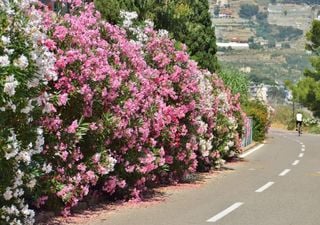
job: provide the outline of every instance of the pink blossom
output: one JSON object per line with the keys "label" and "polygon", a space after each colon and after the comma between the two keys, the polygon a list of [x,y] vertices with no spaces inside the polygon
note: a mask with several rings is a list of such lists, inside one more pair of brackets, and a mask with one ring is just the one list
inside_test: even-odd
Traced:
{"label": "pink blossom", "polygon": [[57,38],[61,41],[63,41],[63,40],[66,36],[68,32],[68,30],[63,26],[57,26],[56,25],[55,30],[53,34],[53,36]]}
{"label": "pink blossom", "polygon": [[65,93],[58,96],[58,105],[61,106],[65,106],[68,100],[68,95],[69,94]]}
{"label": "pink blossom", "polygon": [[76,129],[78,128],[78,124],[77,120],[74,120],[71,125],[67,128],[67,133],[72,134],[76,133]]}
{"label": "pink blossom", "polygon": [[173,157],[171,156],[166,156],[165,158],[165,162],[168,164],[172,164],[173,162]]}

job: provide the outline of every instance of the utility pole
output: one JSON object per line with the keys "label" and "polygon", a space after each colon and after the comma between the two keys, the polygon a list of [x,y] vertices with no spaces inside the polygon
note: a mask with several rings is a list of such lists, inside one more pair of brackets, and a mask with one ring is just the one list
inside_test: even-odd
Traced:
{"label": "utility pole", "polygon": [[293,98],[292,110],[293,114],[293,119],[295,119],[295,102]]}

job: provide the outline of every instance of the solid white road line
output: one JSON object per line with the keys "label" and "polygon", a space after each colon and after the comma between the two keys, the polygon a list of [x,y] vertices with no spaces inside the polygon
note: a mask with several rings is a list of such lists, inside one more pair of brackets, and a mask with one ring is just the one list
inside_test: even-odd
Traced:
{"label": "solid white road line", "polygon": [[279,174],[279,176],[284,176],[292,170],[289,169],[285,169],[284,171]]}
{"label": "solid white road line", "polygon": [[265,145],[263,144],[261,144],[256,147],[250,150],[249,150],[246,152],[240,155],[241,158],[243,158],[256,151]]}
{"label": "solid white road line", "polygon": [[299,156],[301,159],[304,155],[304,153],[300,153]]}
{"label": "solid white road line", "polygon": [[215,222],[219,220],[227,215],[245,203],[239,202],[237,202],[226,209],[219,213],[213,217],[207,220],[207,222]]}
{"label": "solid white road line", "polygon": [[292,164],[294,166],[296,166],[300,161],[299,160],[295,160]]}
{"label": "solid white road line", "polygon": [[275,183],[273,182],[268,182],[268,183],[256,190],[255,192],[261,193],[262,192],[273,185]]}

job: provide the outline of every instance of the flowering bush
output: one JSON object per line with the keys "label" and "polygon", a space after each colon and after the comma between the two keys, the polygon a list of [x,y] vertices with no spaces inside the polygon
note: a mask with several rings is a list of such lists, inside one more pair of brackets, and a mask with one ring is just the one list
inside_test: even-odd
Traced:
{"label": "flowering bush", "polygon": [[[63,214],[68,215],[74,206],[92,191],[104,191],[108,198],[115,197],[140,199],[142,193],[155,184],[161,182],[172,183],[179,182],[189,174],[199,170],[208,170],[240,152],[240,140],[244,115],[240,108],[238,96],[232,95],[230,91],[216,75],[200,70],[194,61],[190,60],[185,46],[169,38],[165,31],[155,31],[148,20],[143,26],[136,26],[133,20],[137,15],[133,13],[122,13],[124,20],[123,27],[112,25],[102,20],[92,4],[79,1],[71,1],[69,12],[63,15],[57,14],[38,3],[36,9],[23,1],[21,7],[28,8],[27,12],[16,6],[12,7],[7,4],[1,12],[0,70],[5,76],[1,77],[1,118],[0,122],[4,128],[0,133],[1,157],[1,170],[8,168],[0,185],[0,201],[4,206],[1,210],[2,219],[13,223],[32,224],[33,213],[29,208],[22,196],[26,196],[27,201],[37,207],[64,208]],[[34,188],[31,196],[30,188]]]}
{"label": "flowering bush", "polygon": [[[55,66],[58,73],[58,79],[51,87],[50,92],[54,94],[56,100],[50,114],[43,121],[43,125],[48,133],[48,144],[45,151],[46,157],[54,159],[54,167],[58,169],[52,174],[53,192],[66,204],[65,213],[88,193],[92,186],[99,186],[110,195],[119,190],[129,189],[132,196],[139,197],[139,189],[144,187],[143,183],[146,175],[158,165],[152,151],[154,140],[149,137],[149,128],[151,124],[148,114],[152,113],[155,99],[152,99],[153,87],[145,77],[153,72],[147,66],[140,54],[140,48],[126,39],[125,32],[117,27],[100,20],[100,14],[94,9],[93,4],[78,5],[74,4],[69,14],[59,16],[48,24],[48,29],[52,36],[47,42],[56,54],[57,60]],[[115,169],[114,173],[108,174]]]}
{"label": "flowering bush", "polygon": [[224,86],[223,81],[216,75],[203,71],[198,76],[201,95],[201,99],[199,102],[200,115],[197,119],[199,124],[198,132],[199,136],[199,146],[198,157],[199,165],[198,170],[202,171],[206,171],[214,167],[218,168],[223,164],[225,159],[237,156],[241,151],[241,147],[240,138],[242,134],[242,125],[246,118],[246,117],[240,107],[239,100],[239,95],[232,95],[230,90]]}
{"label": "flowering bush", "polygon": [[44,40],[45,36],[36,25],[36,21],[29,21],[27,15],[29,7],[29,2],[22,2],[0,1],[0,8],[0,114],[0,174],[0,202],[1,206],[0,211],[1,216],[0,221],[1,224],[33,224],[35,212],[29,208],[30,199],[37,197],[36,189],[38,185],[37,178],[49,172],[46,168],[51,166],[39,155],[42,151],[44,142],[43,129],[38,122],[41,115],[45,113],[44,105],[48,103],[41,97],[47,93],[43,91],[48,81],[55,79],[55,74],[53,70],[54,56],[44,47],[39,44]]}

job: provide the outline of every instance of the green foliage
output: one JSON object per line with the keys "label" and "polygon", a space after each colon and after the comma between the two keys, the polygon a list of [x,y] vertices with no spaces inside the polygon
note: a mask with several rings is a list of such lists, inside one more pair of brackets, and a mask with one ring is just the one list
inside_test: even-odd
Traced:
{"label": "green foliage", "polygon": [[220,11],[220,7],[216,5],[214,7],[214,15],[217,16],[219,15]]}
{"label": "green foliage", "polygon": [[282,43],[281,46],[281,48],[290,48],[291,47],[289,43]]}
{"label": "green foliage", "polygon": [[99,10],[104,18],[105,19],[112,23],[119,23],[120,21],[120,4],[118,0],[95,0],[94,2],[96,6]]}
{"label": "green foliage", "polygon": [[173,38],[180,42],[185,43],[188,47],[188,51],[192,58],[197,61],[200,67],[205,68],[212,72],[216,71],[219,67],[216,55],[217,48],[216,45],[215,32],[210,19],[209,10],[209,5],[207,0],[173,0],[169,1],[147,0],[95,0],[95,4],[97,8],[101,13],[104,18],[113,23],[121,23],[119,10],[133,11],[137,12],[140,20],[150,19],[154,22],[156,29],[164,29],[168,31]]}
{"label": "green foliage", "polygon": [[249,44],[249,48],[252,49],[262,49],[262,46],[258,43],[250,42]]}
{"label": "green foliage", "polygon": [[320,21],[318,20],[314,20],[312,23],[311,28],[309,32],[307,32],[307,35],[306,35],[308,43],[306,45],[306,49],[316,53],[319,53],[320,41]]}
{"label": "green foliage", "polygon": [[250,19],[258,13],[259,9],[258,5],[248,4],[243,4],[240,6],[239,15],[240,17],[246,19]]}
{"label": "green foliage", "polygon": [[258,12],[256,15],[256,17],[257,21],[262,22],[266,22],[268,17],[268,13],[266,12]]}
{"label": "green foliage", "polygon": [[276,42],[273,40],[269,40],[268,42],[268,46],[267,44],[268,48],[272,48],[276,47]]}
{"label": "green foliage", "polygon": [[320,56],[319,52],[320,46],[320,21],[315,20],[312,24],[311,28],[306,37],[308,42],[306,46],[306,49],[311,51],[315,54],[310,58],[311,65],[314,69],[306,69],[304,74],[305,78],[301,80],[295,85],[289,85],[293,91],[293,94],[296,100],[301,103],[308,108],[313,112],[315,116],[320,117]]}
{"label": "green foliage", "polygon": [[248,101],[244,104],[243,105],[244,111],[246,112],[247,116],[251,116],[253,119],[253,140],[259,142],[264,140],[268,129],[270,125],[270,123],[268,113],[268,109],[266,105],[265,105],[261,102],[257,100],[251,100],[253,101]]}
{"label": "green foliage", "polygon": [[257,24],[256,27],[256,33],[258,37],[261,37],[266,40],[275,41],[279,41],[294,40],[300,37],[303,33],[303,31],[299,29],[289,26],[285,26],[271,25],[265,22]]}
{"label": "green foliage", "polygon": [[318,4],[319,6],[319,0],[282,0],[283,3],[287,3],[300,4],[307,4],[316,5]]}
{"label": "green foliage", "polygon": [[218,75],[224,82],[224,84],[230,88],[233,94],[235,94],[239,93],[241,102],[243,102],[247,100],[248,96],[248,78],[242,73],[236,70],[232,69],[225,69],[221,71],[220,71]]}

